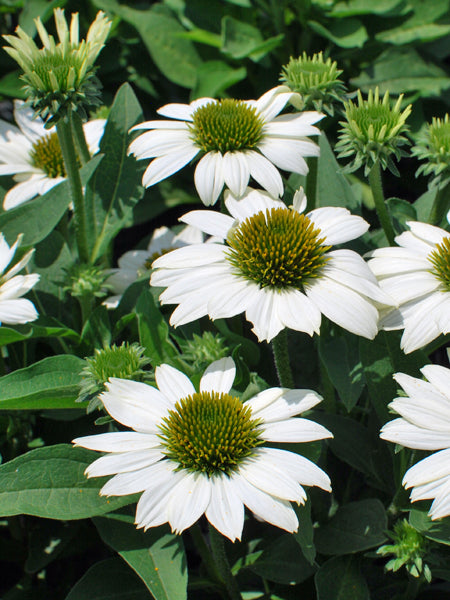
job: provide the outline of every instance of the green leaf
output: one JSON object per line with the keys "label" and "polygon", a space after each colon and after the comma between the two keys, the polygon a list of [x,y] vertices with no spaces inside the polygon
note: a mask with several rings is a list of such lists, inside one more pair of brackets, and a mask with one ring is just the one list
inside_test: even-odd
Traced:
{"label": "green leaf", "polygon": [[304,581],[315,572],[315,567],[311,566],[305,557],[295,537],[290,534],[285,534],[263,546],[263,551],[259,558],[248,568],[253,572],[265,579],[276,582],[290,585]]}
{"label": "green leaf", "polygon": [[368,39],[368,34],[364,26],[360,20],[355,18],[348,18],[331,23],[328,28],[316,21],[308,21],[308,24],[313,31],[331,41],[341,48],[361,48]]}
{"label": "green leaf", "polygon": [[65,600],[142,600],[148,597],[148,593],[146,588],[142,582],[136,576],[122,561],[116,558],[113,558],[95,563],[75,585],[67,596]]}
{"label": "green leaf", "polygon": [[355,196],[351,186],[347,179],[342,173],[339,165],[336,160],[325,133],[322,133],[319,138],[320,156],[318,163],[317,198],[316,206],[320,207],[325,206],[335,206],[344,207],[354,213],[360,213],[360,208],[359,203]]}
{"label": "green leaf", "polygon": [[50,519],[68,520],[88,518],[107,513],[135,501],[135,496],[126,496],[106,498],[99,495],[100,488],[106,482],[106,478],[96,478],[88,479],[83,472],[93,461],[99,457],[98,453],[66,444],[35,449],[0,466],[0,516],[27,514]]}
{"label": "green leaf", "polygon": [[154,299],[150,291],[146,289],[140,295],[136,305],[136,310],[138,322],[140,345],[146,349],[146,354],[151,360],[153,368],[154,367],[165,362],[170,362],[170,358],[177,354],[175,347],[171,341],[169,335],[169,328]]}
{"label": "green leaf", "polygon": [[[0,215],[0,229],[10,245],[14,242],[20,233],[25,234],[21,245],[28,246],[34,246],[44,239],[51,233],[66,211],[70,201],[70,194],[68,182],[63,181],[45,194],[5,212]],[[85,186],[102,160],[102,155],[95,155],[80,171],[82,183]]]}
{"label": "green leaf", "polygon": [[359,568],[357,559],[351,557],[336,557],[329,560],[323,564],[315,576],[315,581],[318,600],[370,600],[369,590],[366,582]]}
{"label": "green leaf", "polygon": [[440,519],[436,521],[432,521],[430,517],[425,512],[413,509],[409,512],[409,521],[412,526],[424,536],[429,539],[445,545],[450,546],[450,518]]}
{"label": "green leaf", "polygon": [[386,540],[387,518],[383,504],[377,499],[366,499],[349,503],[339,508],[336,513],[328,522],[316,530],[315,543],[318,552],[327,555],[341,555],[359,552],[378,546]]}
{"label": "green leaf", "polygon": [[95,518],[94,522],[104,542],[114,549],[140,577],[156,600],[185,600],[187,596],[187,567],[182,537],[170,533],[167,527],[153,528],[145,533],[141,530],[137,530],[133,522],[126,522],[111,515],[111,518]]}
{"label": "green leaf", "polygon": [[362,365],[360,361],[358,349],[355,341],[354,336],[343,334],[338,337],[333,338],[322,336],[319,339],[319,351],[320,357],[324,364],[331,381],[348,412],[355,406],[365,386]]}
{"label": "green leaf", "polygon": [[328,13],[328,16],[335,17],[345,17],[368,14],[378,14],[384,16],[388,15],[393,16],[399,14],[403,14],[405,11],[405,4],[404,0],[377,0],[377,2],[369,2],[366,0],[347,0],[343,1],[338,1],[332,8],[331,12]]}
{"label": "green leaf", "polygon": [[209,97],[215,97],[219,96],[229,87],[245,79],[247,72],[244,66],[237,69],[233,68],[222,61],[209,61],[202,64],[197,71],[198,79],[192,94],[192,98]]}
{"label": "green leaf", "polygon": [[32,338],[59,337],[68,337],[75,342],[79,342],[79,336],[77,332],[64,326],[55,319],[48,317],[39,317],[35,322],[23,325],[15,325],[14,328],[2,325],[0,328],[0,346],[7,345],[17,341],[21,341]]}
{"label": "green leaf", "polygon": [[61,5],[60,0],[54,0],[50,1],[46,0],[29,0],[24,3],[23,9],[19,16],[19,25],[26,33],[33,38],[36,32],[36,27],[34,21],[38,16],[44,24],[49,18],[53,16],[53,9]]}
{"label": "green leaf", "polygon": [[75,398],[77,397],[80,379],[80,372],[84,365],[84,360],[72,355],[61,355],[46,358],[28,367],[14,371],[0,378],[0,410],[39,410],[56,408],[81,408],[75,404]]}
{"label": "green leaf", "polygon": [[366,92],[377,85],[383,95],[388,90],[392,95],[414,92],[423,97],[438,95],[444,90],[450,88],[450,79],[445,71],[435,64],[425,60],[411,47],[405,48],[391,48],[382,53],[375,61],[371,62],[370,67],[355,78],[351,80],[352,85]]}
{"label": "green leaf", "polygon": [[196,85],[197,71],[202,62],[193,44],[188,40],[177,35],[185,31],[169,9],[160,3],[156,3],[149,9],[141,11],[125,6],[121,6],[114,0],[94,0],[94,4],[100,8],[116,14],[137,29],[153,61],[164,76],[175,84],[191,89]]}
{"label": "green leaf", "polygon": [[298,531],[292,534],[301,548],[304,556],[309,563],[309,564],[313,565],[316,557],[316,550],[314,544],[314,534],[313,525],[311,517],[311,501],[307,500],[305,504],[301,505],[293,504],[293,507],[296,513],[299,523]]}
{"label": "green leaf", "polygon": [[129,129],[143,119],[142,111],[138,101],[131,87],[126,82],[119,89],[115,97],[100,145],[100,150],[104,155],[104,159],[89,182],[86,191],[86,211],[88,227],[87,237],[91,244],[90,250],[92,263],[104,254],[111,242],[121,229],[132,224],[133,207],[142,196],[143,191],[140,184],[143,165],[127,154],[129,142]]}
{"label": "green leaf", "polygon": [[406,221],[417,221],[417,216],[416,211],[413,205],[409,202],[400,198],[394,198],[389,198],[386,202],[388,210],[393,222],[394,229],[396,234],[399,234],[409,229],[406,225]]}
{"label": "green leaf", "polygon": [[259,30],[248,23],[240,21],[228,15],[221,20],[222,52],[235,59],[241,59],[250,56],[255,50],[264,40]]}

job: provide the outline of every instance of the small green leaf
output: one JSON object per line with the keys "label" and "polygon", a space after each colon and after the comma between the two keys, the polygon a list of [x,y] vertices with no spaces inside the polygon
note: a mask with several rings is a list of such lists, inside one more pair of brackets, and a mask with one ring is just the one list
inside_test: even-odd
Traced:
{"label": "small green leaf", "polygon": [[219,96],[229,87],[245,79],[247,72],[244,66],[237,69],[233,68],[222,61],[209,61],[204,63],[199,68],[197,73],[198,77],[197,82],[192,94],[192,98],[209,97],[215,97]]}
{"label": "small green leaf", "polygon": [[75,404],[80,380],[80,372],[84,365],[84,360],[72,355],[60,355],[46,358],[28,367],[14,371],[0,378],[0,410],[39,410],[56,408],[81,408]]}
{"label": "small green leaf", "polygon": [[304,556],[309,563],[309,564],[313,565],[316,557],[316,550],[314,544],[314,536],[313,525],[311,517],[311,503],[309,499],[304,505],[300,505],[294,504],[293,507],[296,513],[299,523],[298,531],[293,534],[294,537],[301,548]]}
{"label": "small green leaf", "polygon": [[448,517],[433,522],[426,512],[420,511],[415,509],[410,511],[409,516],[409,521],[412,526],[424,536],[429,539],[445,545],[450,546],[450,520]]}
{"label": "small green leaf", "polygon": [[111,518],[95,518],[94,522],[104,542],[113,548],[120,555],[142,580],[156,600],[185,600],[187,596],[187,567],[182,537],[170,533],[167,527],[153,528],[145,533],[141,530],[137,530],[133,522],[127,522],[112,515]]}
{"label": "small green leaf", "polygon": [[0,466],[0,516],[27,514],[50,519],[68,520],[88,518],[110,512],[135,501],[135,496],[125,496],[108,498],[98,495],[107,478],[87,478],[84,473],[85,469],[98,457],[98,453],[66,444],[35,449]]}
{"label": "small green leaf", "polygon": [[400,198],[394,198],[389,198],[386,202],[388,210],[393,222],[394,229],[396,234],[399,234],[409,229],[406,225],[406,221],[417,221],[417,216],[416,211],[413,205],[409,202]]}
{"label": "small green leaf", "polygon": [[259,30],[248,23],[240,21],[228,15],[222,18],[221,24],[222,28],[221,32],[222,38],[222,52],[235,59],[239,59],[247,57],[264,41],[262,36]]}
{"label": "small green leaf", "polygon": [[336,513],[328,522],[316,530],[315,543],[318,552],[327,555],[341,555],[359,552],[378,546],[386,540],[387,519],[385,510],[382,503],[377,499],[368,499],[349,503],[339,508]]}
{"label": "small green leaf", "polygon": [[122,561],[117,558],[111,558],[95,563],[75,585],[67,596],[65,600],[142,600],[148,597],[147,589],[137,576]]}
{"label": "small green leaf", "polygon": [[324,563],[316,574],[315,579],[318,600],[370,600],[369,590],[366,582],[361,572],[356,557],[335,557]]}

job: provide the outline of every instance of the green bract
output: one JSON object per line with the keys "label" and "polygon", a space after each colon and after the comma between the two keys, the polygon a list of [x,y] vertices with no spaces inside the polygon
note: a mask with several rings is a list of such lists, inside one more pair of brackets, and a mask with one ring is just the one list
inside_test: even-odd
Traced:
{"label": "green bract", "polygon": [[48,34],[40,19],[34,19],[43,47],[39,49],[31,37],[19,26],[16,30],[16,35],[6,35],[2,37],[11,45],[3,48],[20,66],[24,72],[21,77],[25,82],[24,90],[27,97],[36,112],[49,124],[56,122],[70,110],[77,111],[85,118],[85,111],[83,106],[100,104],[99,97],[100,84],[95,76],[94,63],[103,46],[109,31],[111,23],[100,10],[88,31],[86,40],[79,41],[79,32],[78,13],[72,14],[70,30],[64,16],[64,9],[56,8],[54,14],[59,43],[56,43],[54,37]]}
{"label": "green bract", "polygon": [[[342,102],[346,87],[339,78],[342,71],[337,68],[337,63],[329,58],[324,62],[322,51],[309,58],[305,51],[302,56],[295,58],[291,57],[289,63],[283,66],[279,80],[286,85],[293,91],[301,95],[300,105],[295,107],[301,110],[308,110],[315,109],[319,111],[323,110],[332,116],[334,113],[333,102]],[[291,102],[295,103],[296,97],[294,96]]]}
{"label": "green bract", "polygon": [[378,86],[373,93],[370,89],[367,100],[363,100],[361,93],[358,89],[358,105],[350,100],[344,104],[346,120],[340,122],[341,128],[338,142],[336,146],[339,158],[353,157],[351,162],[344,168],[349,173],[364,165],[365,176],[378,160],[383,169],[387,168],[398,177],[399,173],[392,159],[393,154],[397,160],[407,154],[399,147],[409,142],[404,134],[407,130],[405,123],[411,111],[411,104],[402,112],[400,108],[404,94],[401,94],[392,109],[390,104],[388,91],[380,100]]}

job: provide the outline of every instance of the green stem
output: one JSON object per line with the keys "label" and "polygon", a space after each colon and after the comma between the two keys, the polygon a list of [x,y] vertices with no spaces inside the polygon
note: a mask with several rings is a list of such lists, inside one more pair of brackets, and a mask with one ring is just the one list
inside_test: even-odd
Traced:
{"label": "green stem", "polygon": [[242,597],[238,588],[237,583],[233,575],[225,552],[224,537],[211,525],[209,525],[210,540],[212,553],[214,558],[217,570],[225,587],[230,600],[242,600]]}
{"label": "green stem", "polygon": [[220,574],[211,554],[209,547],[206,543],[198,523],[196,523],[190,527],[189,532],[195,545],[195,547],[199,554],[211,579],[216,582],[221,582]]}
{"label": "green stem", "polygon": [[446,214],[450,208],[450,183],[448,183],[442,187],[438,187],[432,208],[430,214],[429,219],[429,223],[435,225],[439,225]]}
{"label": "green stem", "polygon": [[382,187],[381,170],[379,160],[374,165],[369,173],[369,182],[372,192],[378,217],[387,239],[390,246],[394,246],[394,240],[395,236],[390,217],[387,210]]}
{"label": "green stem", "polygon": [[408,585],[403,596],[402,595],[402,600],[414,600],[417,596],[422,582],[420,577],[415,578],[413,577],[409,577]]}
{"label": "green stem", "polygon": [[72,113],[72,131],[78,157],[80,159],[81,165],[85,164],[89,161],[91,157],[84,132],[82,121],[80,117],[77,113]]}
{"label": "green stem", "polygon": [[307,162],[309,169],[308,175],[306,177],[306,187],[305,192],[307,199],[307,208],[305,212],[309,212],[316,208],[317,183],[318,169],[318,157],[309,157]]}
{"label": "green stem", "polygon": [[72,136],[71,117],[70,112],[66,120],[62,119],[57,123],[57,132],[63,156],[66,173],[70,188],[71,198],[74,207],[74,211],[76,238],[80,262],[89,263],[89,255],[87,239],[87,226],[83,192],[74,141]]}
{"label": "green stem", "polygon": [[288,346],[287,329],[283,329],[271,342],[275,365],[280,385],[287,388],[294,388],[294,382],[292,372],[290,365]]}

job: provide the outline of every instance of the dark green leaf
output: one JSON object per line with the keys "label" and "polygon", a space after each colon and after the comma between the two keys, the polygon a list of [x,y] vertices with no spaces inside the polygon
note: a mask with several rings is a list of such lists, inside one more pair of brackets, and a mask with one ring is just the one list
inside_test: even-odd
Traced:
{"label": "dark green leaf", "polygon": [[302,582],[313,574],[315,570],[306,559],[294,536],[290,534],[285,534],[264,546],[262,554],[259,557],[249,568],[249,569],[265,579],[285,584],[293,584]]}
{"label": "dark green leaf", "polygon": [[207,97],[215,97],[219,96],[229,87],[245,79],[247,73],[245,67],[241,67],[236,70],[222,61],[209,61],[204,63],[199,68],[197,72],[198,77],[197,82],[192,94],[192,98]]}
{"label": "dark green leaf", "polygon": [[[24,234],[22,245],[27,246],[34,246],[47,237],[59,222],[66,211],[70,201],[70,195],[68,182],[64,181],[50,190],[45,194],[5,212],[0,215],[0,228],[9,244],[13,244],[20,232]],[[80,171],[82,183],[84,187],[95,171],[102,159],[102,155],[96,155]]]}
{"label": "dark green leaf", "polygon": [[107,513],[135,501],[134,496],[125,496],[108,498],[98,495],[107,478],[96,478],[88,479],[83,472],[99,455],[98,453],[66,444],[54,446],[35,449],[0,466],[0,516],[27,514],[52,519],[67,520],[87,518]]}
{"label": "dark green leaf", "polygon": [[340,47],[347,48],[361,48],[368,39],[368,34],[364,26],[360,20],[355,18],[347,18],[333,23],[327,28],[317,21],[309,21],[308,24],[315,32],[331,41]]}
{"label": "dark green leaf", "polygon": [[433,522],[426,512],[415,510],[411,510],[409,514],[409,522],[414,528],[427,538],[450,547],[450,520],[448,517]]}
{"label": "dark green leaf", "polygon": [[154,367],[164,362],[170,361],[170,358],[177,354],[175,347],[169,337],[169,328],[164,318],[156,304],[150,291],[146,289],[140,295],[136,305],[136,311],[138,320],[140,344],[146,349],[146,354],[151,360]]}
{"label": "dark green leaf", "polygon": [[143,165],[127,154],[129,142],[129,129],[142,120],[142,111],[131,87],[125,82],[117,92],[105,129],[100,145],[100,150],[104,155],[104,159],[89,182],[86,191],[86,211],[88,227],[87,237],[90,242],[91,261],[94,263],[107,249],[111,242],[122,228],[132,224],[132,208],[142,196],[142,189],[140,184]]}
{"label": "dark green leaf", "polygon": [[366,582],[359,568],[357,560],[353,557],[335,557],[323,564],[315,576],[315,581],[318,600],[370,600],[369,590]]}
{"label": "dark green leaf", "polygon": [[309,563],[313,565],[315,560],[316,554],[313,537],[313,525],[311,517],[311,503],[309,499],[304,505],[300,505],[294,504],[293,506],[299,521],[298,531],[293,534],[297,542],[301,548],[304,556]]}
{"label": "dark green leaf", "polygon": [[136,575],[123,562],[116,558],[112,558],[94,564],[75,585],[67,596],[65,600],[143,600],[148,598],[148,593],[146,588]]}
{"label": "dark green leaf", "polygon": [[46,358],[30,366],[5,375],[0,380],[0,410],[38,410],[56,408],[80,408],[74,403],[77,396],[80,379],[80,372],[84,365],[84,360],[72,355],[61,355]]}
{"label": "dark green leaf", "polygon": [[416,211],[413,205],[408,201],[398,198],[389,198],[386,203],[393,222],[394,229],[396,234],[399,234],[408,229],[406,225],[406,221],[417,221],[417,216]]}
{"label": "dark green leaf", "polygon": [[187,596],[187,572],[184,548],[181,536],[171,534],[166,527],[153,528],[145,533],[141,530],[137,530],[133,522],[127,522],[111,516],[111,518],[95,518],[94,522],[104,542],[114,549],[140,577],[156,600],[184,600]]}
{"label": "dark green leaf", "polygon": [[230,56],[235,59],[239,59],[247,57],[264,41],[260,32],[256,27],[227,15],[221,20],[222,32],[222,52]]}
{"label": "dark green leaf", "polygon": [[346,504],[339,508],[336,513],[328,522],[316,530],[315,543],[318,552],[328,555],[343,555],[362,551],[381,545],[386,539],[387,519],[385,510],[381,502],[377,499],[367,499]]}

